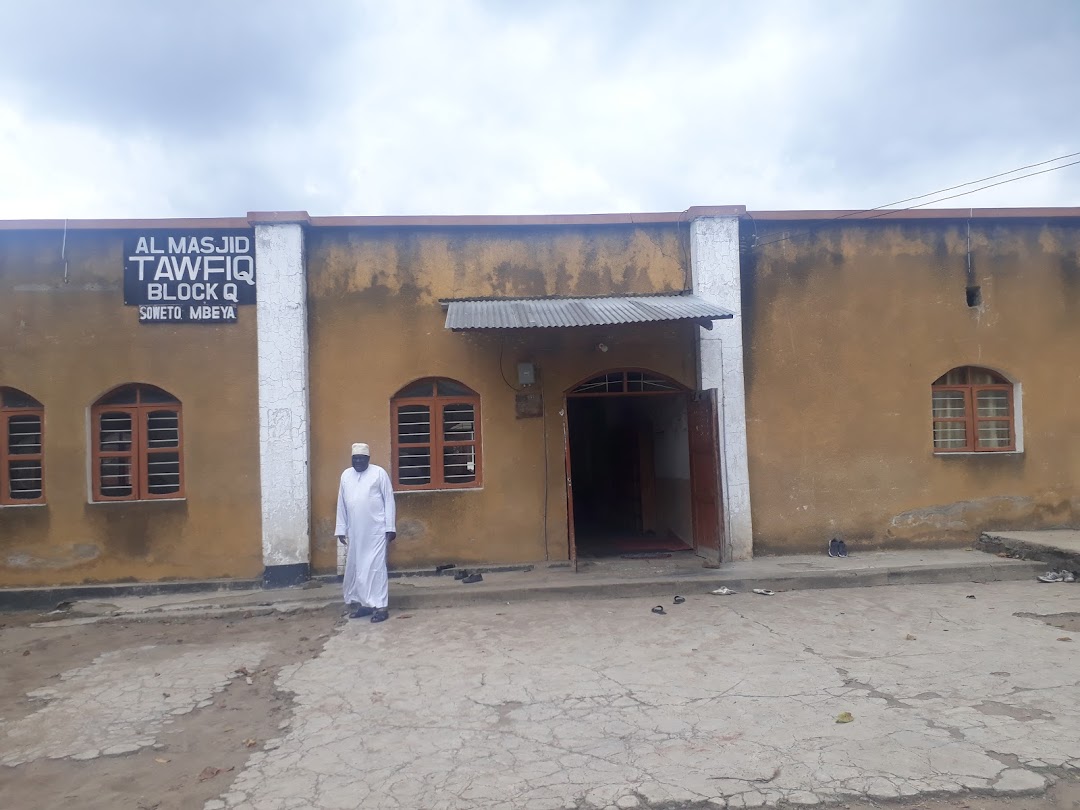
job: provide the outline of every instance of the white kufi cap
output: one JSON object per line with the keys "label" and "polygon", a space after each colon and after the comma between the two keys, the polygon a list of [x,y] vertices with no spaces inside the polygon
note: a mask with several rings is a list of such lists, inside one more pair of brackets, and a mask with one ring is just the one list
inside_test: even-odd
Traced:
{"label": "white kufi cap", "polygon": [[354,443],[352,446],[352,451],[351,455],[355,456],[359,455],[370,456],[370,449],[367,443]]}

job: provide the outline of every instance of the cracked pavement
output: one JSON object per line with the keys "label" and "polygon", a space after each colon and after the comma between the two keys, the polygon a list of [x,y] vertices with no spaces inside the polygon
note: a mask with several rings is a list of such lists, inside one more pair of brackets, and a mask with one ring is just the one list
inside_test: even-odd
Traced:
{"label": "cracked pavement", "polygon": [[[229,791],[206,807],[251,810],[298,808],[573,808],[702,803],[733,807],[811,804],[856,798],[884,799],[973,790],[1008,794],[1042,790],[1057,772],[1080,767],[1080,676],[1076,645],[1057,640],[1069,634],[1025,614],[1080,611],[1080,587],[1010,583],[991,585],[919,586],[723,597],[696,595],[658,617],[640,600],[587,601],[464,608],[419,613],[378,626],[353,621],[329,640],[321,656],[281,671],[276,687],[295,693],[295,713],[280,737],[252,757]],[[845,710],[856,718],[849,724],[835,722]]]}
{"label": "cracked pavement", "polygon": [[[276,675],[274,695],[291,695],[275,738],[271,718],[256,748],[246,749],[233,772],[177,806],[222,810],[284,810],[288,808],[471,808],[751,807],[950,795],[973,790],[1002,796],[1036,793],[1080,767],[1080,639],[1040,618],[1080,629],[1080,585],[1017,583],[888,587],[722,597],[686,592],[687,602],[654,616],[651,601],[624,599],[486,605],[393,614],[387,623],[344,622],[322,644],[298,646]],[[229,724],[243,738],[248,730],[224,708],[206,706],[244,667],[253,670],[269,656],[267,643],[220,635],[210,622],[198,644],[130,644],[39,683],[24,714],[0,722],[0,759],[11,775],[50,760],[81,768],[148,757],[165,785],[181,785],[162,762],[183,760],[188,785],[216,749],[204,734],[188,760],[170,722]],[[333,617],[277,618],[278,635],[311,631]],[[841,712],[851,712],[854,722],[836,723]],[[155,761],[163,741],[171,752]]]}
{"label": "cracked pavement", "polygon": [[267,650],[265,643],[192,648],[178,655],[175,649],[152,644],[102,654],[87,666],[61,673],[55,686],[41,687],[26,696],[44,704],[30,715],[12,723],[0,723],[0,765],[15,766],[41,758],[83,760],[133,753],[156,744],[159,735],[176,717],[209,705],[241,667],[256,668]]}

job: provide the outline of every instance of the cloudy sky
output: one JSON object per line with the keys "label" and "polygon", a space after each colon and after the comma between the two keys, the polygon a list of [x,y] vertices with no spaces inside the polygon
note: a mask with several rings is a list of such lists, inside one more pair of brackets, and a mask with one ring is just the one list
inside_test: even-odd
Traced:
{"label": "cloudy sky", "polygon": [[[374,3],[340,0],[0,0],[6,35],[0,53],[0,218],[227,216],[254,210],[307,210],[314,214],[558,213],[681,210],[693,205],[744,204],[751,208],[869,208],[1080,150],[1080,3],[1073,0],[740,0],[546,0],[384,0]],[[1080,165],[948,201],[947,206],[1080,205]]]}

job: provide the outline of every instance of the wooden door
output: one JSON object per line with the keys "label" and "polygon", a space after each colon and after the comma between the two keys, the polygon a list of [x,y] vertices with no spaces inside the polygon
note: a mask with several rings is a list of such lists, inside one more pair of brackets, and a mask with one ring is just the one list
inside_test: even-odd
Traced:
{"label": "wooden door", "polygon": [[724,538],[719,441],[718,394],[716,389],[695,392],[689,396],[688,415],[693,532],[695,550],[709,561],[720,563]]}
{"label": "wooden door", "polygon": [[578,569],[576,541],[571,450],[569,422],[569,401],[564,399],[562,413],[564,448],[566,489],[568,524],[568,554],[572,569],[576,573]]}

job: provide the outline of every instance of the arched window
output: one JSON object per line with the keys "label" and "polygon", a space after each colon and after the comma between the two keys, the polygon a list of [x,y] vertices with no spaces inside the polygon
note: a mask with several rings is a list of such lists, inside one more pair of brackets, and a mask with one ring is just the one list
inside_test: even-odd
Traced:
{"label": "arched window", "polygon": [[608,372],[586,380],[567,393],[572,396],[604,396],[630,393],[635,394],[667,394],[685,390],[681,385],[666,377],[649,371],[639,370],[617,370]]}
{"label": "arched window", "polygon": [[43,458],[44,408],[40,402],[21,391],[12,388],[0,387],[0,505],[21,505],[44,503],[44,467]]}
{"label": "arched window", "polygon": [[1008,452],[1016,449],[1016,438],[1013,385],[1001,375],[988,369],[973,367],[959,367],[948,372],[932,384],[933,448],[936,453],[959,452]]}
{"label": "arched window", "polygon": [[397,392],[391,401],[393,432],[393,481],[396,489],[407,490],[470,488],[481,486],[482,479],[479,396],[465,385],[450,379],[428,378],[410,384]]}
{"label": "arched window", "polygon": [[93,468],[93,501],[126,501],[182,498],[184,494],[183,438],[181,404],[174,396],[154,386],[133,384],[122,386],[108,393],[93,405],[91,415],[91,433]]}

